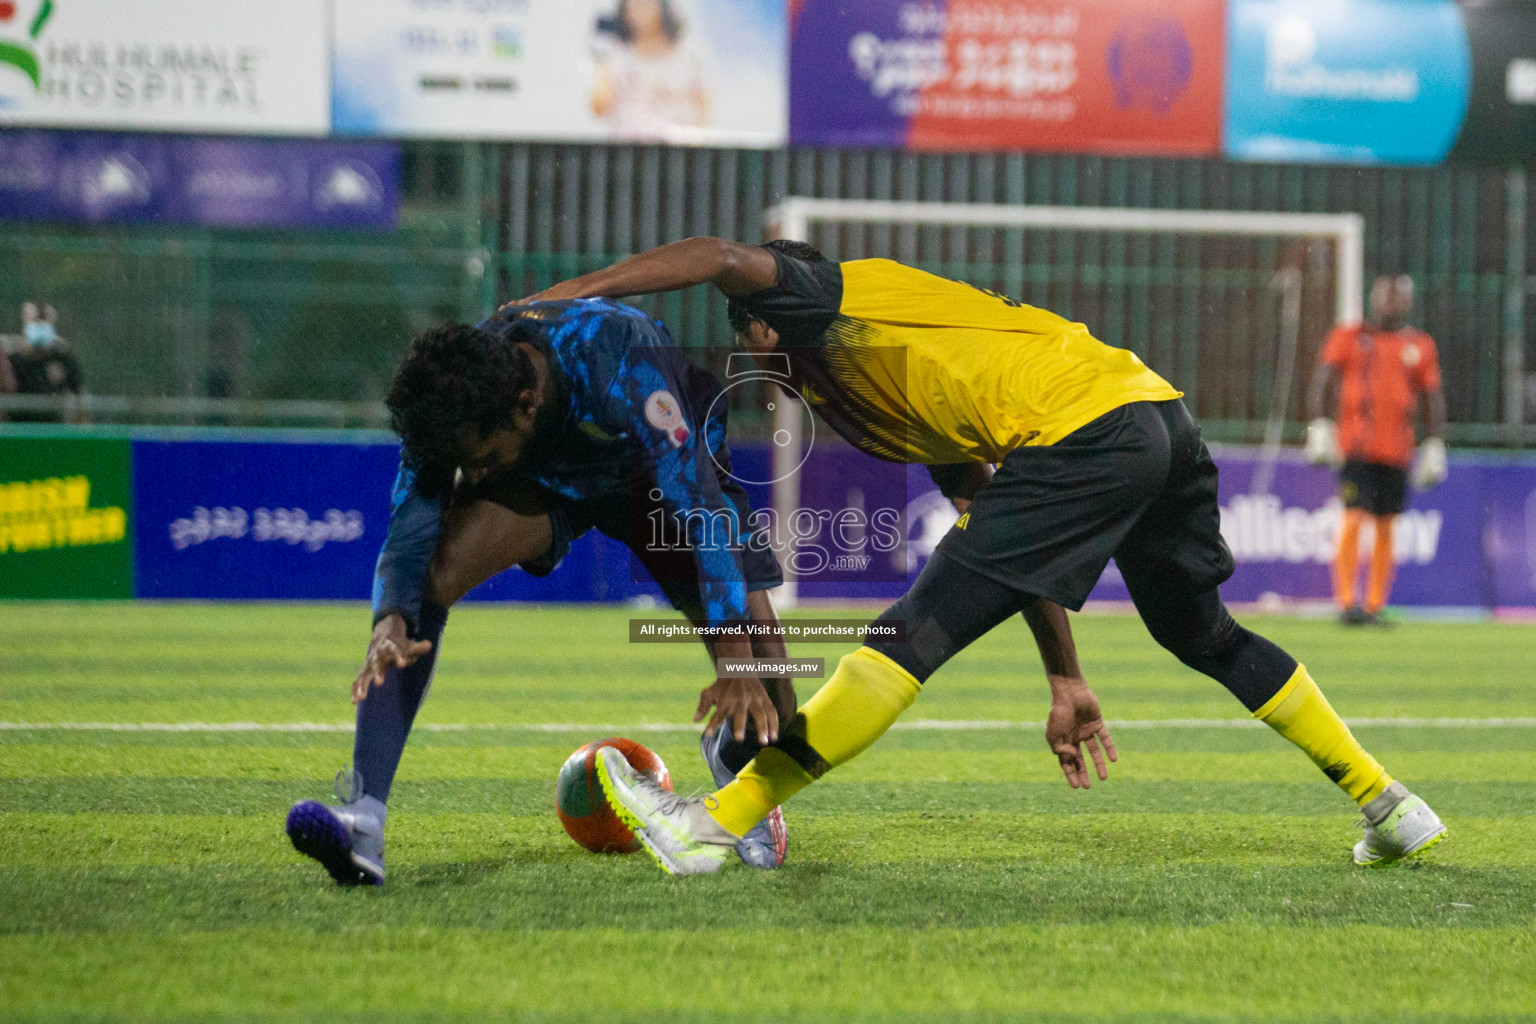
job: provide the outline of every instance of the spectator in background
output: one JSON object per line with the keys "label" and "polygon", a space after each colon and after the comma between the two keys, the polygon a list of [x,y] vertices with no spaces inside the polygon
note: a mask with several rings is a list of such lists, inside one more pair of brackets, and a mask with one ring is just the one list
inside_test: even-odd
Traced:
{"label": "spectator in background", "polygon": [[697,141],[697,132],[708,125],[709,88],[705,57],[691,39],[671,0],[620,0],[614,14],[599,17],[596,27],[596,74],[591,101],[594,113],[608,121],[614,138],[657,141]]}
{"label": "spectator in background", "polygon": [[[38,306],[35,302],[25,302],[22,307],[24,347],[9,356],[9,368],[14,379],[15,391],[20,394],[53,395],[84,395],[83,377],[79,362],[56,331],[57,313],[51,305]],[[83,418],[72,412],[67,418],[63,411],[13,411],[8,418],[15,422],[81,422]]]}
{"label": "spectator in background", "polygon": [[[1321,351],[1310,392],[1306,451],[1309,462],[1340,466],[1340,492],[1345,508],[1334,569],[1334,594],[1346,625],[1380,625],[1394,574],[1393,521],[1404,509],[1415,440],[1415,422],[1420,405],[1425,409],[1427,434],[1412,474],[1413,486],[1424,491],[1442,483],[1448,471],[1444,432],[1446,414],[1436,347],[1432,337],[1405,324],[1413,305],[1413,279],[1405,275],[1377,277],[1371,289],[1371,321],[1335,328]],[[1364,604],[1357,599],[1357,576],[1361,529],[1368,518],[1374,525],[1374,539]],[[1329,391],[1337,385],[1337,425],[1327,414]]]}

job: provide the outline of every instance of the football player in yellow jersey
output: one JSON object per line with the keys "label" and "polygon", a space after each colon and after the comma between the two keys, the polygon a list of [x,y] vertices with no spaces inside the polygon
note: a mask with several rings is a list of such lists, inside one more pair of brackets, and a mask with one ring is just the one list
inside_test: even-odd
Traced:
{"label": "football player in yellow jersey", "polygon": [[869,746],[914,702],[927,678],[958,651],[1015,613],[1023,612],[1034,629],[1054,692],[1048,736],[1073,786],[1089,784],[1078,742],[1086,742],[1103,779],[1105,772],[1093,736],[1108,743],[1095,700],[1081,678],[1063,608],[1079,609],[1112,556],[1151,635],[1181,661],[1221,682],[1257,717],[1298,746],[1362,808],[1366,834],[1353,851],[1357,865],[1385,865],[1422,852],[1445,836],[1445,824],[1362,748],[1304,668],[1284,650],[1234,622],[1217,591],[1233,570],[1232,555],[1220,535],[1216,467],[1177,391],[1131,353],[1097,342],[1084,326],[1014,300],[887,260],[831,262],[806,243],[781,241],[761,246],[698,237],[658,248],[538,294],[537,299],[627,296],[712,283],[727,296],[731,324],[750,353],[787,353],[794,384],[837,433],[877,458],[928,464],[947,494],[970,502],[908,593],[879,618],[906,623],[902,642],[872,641],[848,656],[785,731],[794,741],[763,747],[728,786],[699,800],[664,792],[618,758],[600,757],[598,768],[611,802],[668,872],[691,873],[718,869],[741,834],[798,791]]}

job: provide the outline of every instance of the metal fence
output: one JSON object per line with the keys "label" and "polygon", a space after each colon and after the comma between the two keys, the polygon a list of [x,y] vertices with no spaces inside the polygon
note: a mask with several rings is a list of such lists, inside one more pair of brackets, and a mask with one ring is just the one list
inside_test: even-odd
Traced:
{"label": "metal fence", "polygon": [[[475,319],[502,302],[656,244],[698,234],[760,239],[763,211],[787,196],[1053,205],[1362,213],[1366,220],[1365,271],[1413,274],[1420,294],[1416,320],[1439,342],[1454,440],[1506,444],[1530,434],[1536,395],[1528,395],[1536,362],[1536,286],[1527,254],[1536,251],[1536,221],[1526,208],[1536,174],[1529,168],[1384,169],[1233,164],[1219,161],[1010,154],[917,155],[887,151],[772,151],[552,144],[409,144],[401,229],[385,235],[0,225],[0,332],[23,298],[47,299],[60,309],[60,330],[78,350],[92,392],[113,396],[368,401],[380,398],[403,343],[414,331],[443,318]],[[1276,268],[1322,274],[1328,247],[1193,247],[1177,237],[1031,234],[985,258],[940,227],[902,233],[895,253],[952,276],[981,278],[1085,323],[1107,342],[1136,349],[1198,395],[1199,411],[1224,438],[1253,439],[1264,418],[1273,385],[1278,300],[1267,290]],[[703,288],[644,302],[689,347],[721,349],[730,343],[722,302]],[[1297,370],[1306,371],[1329,324],[1330,298],[1320,292],[1305,304]],[[1193,273],[1195,299],[1175,285]],[[1298,387],[1289,417],[1302,418]]]}

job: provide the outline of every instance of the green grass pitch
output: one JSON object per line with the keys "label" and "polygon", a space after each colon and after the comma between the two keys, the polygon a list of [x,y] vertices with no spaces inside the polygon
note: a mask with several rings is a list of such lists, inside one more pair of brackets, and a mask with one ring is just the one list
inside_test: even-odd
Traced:
{"label": "green grass pitch", "polygon": [[[624,610],[476,608],[455,612],[423,723],[473,728],[417,732],[405,755],[391,808],[386,888],[342,891],[290,848],[281,826],[291,801],[329,796],[329,780],[351,755],[347,732],[0,729],[0,1020],[41,1020],[949,1020],[1486,1020],[1536,1017],[1536,727],[1362,724],[1361,740],[1447,819],[1452,836],[1415,866],[1367,872],[1348,863],[1358,815],[1301,754],[1264,729],[1146,724],[1148,719],[1244,719],[1234,699],[1157,649],[1133,618],[1077,617],[1084,667],[1114,721],[1121,758],[1107,783],[1069,790],[1038,728],[900,729],[790,806],[791,865],[778,872],[667,879],[645,858],[591,856],[565,837],[552,810],[553,777],[568,751],[606,731],[536,731],[537,723],[686,723],[707,673],[699,648],[627,645]],[[11,723],[349,722],[346,692],[367,635],[367,612],[356,606],[63,605],[0,604],[0,721]],[[1392,632],[1346,632],[1331,623],[1272,619],[1251,623],[1299,655],[1346,718],[1528,718],[1536,715],[1536,628],[1412,622]],[[932,679],[909,719],[1040,721],[1046,709],[1044,683],[1025,627],[1007,623]],[[684,792],[707,782],[691,733],[630,732],[663,755]],[[800,646],[833,662],[846,648]]]}

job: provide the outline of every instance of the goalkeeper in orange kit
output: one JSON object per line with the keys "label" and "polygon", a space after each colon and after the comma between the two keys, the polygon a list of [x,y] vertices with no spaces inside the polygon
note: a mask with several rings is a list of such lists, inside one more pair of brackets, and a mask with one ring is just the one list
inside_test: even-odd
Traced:
{"label": "goalkeeper in orange kit", "polygon": [[[1311,423],[1308,428],[1307,455],[1312,462],[1340,467],[1340,492],[1345,508],[1334,569],[1334,595],[1345,625],[1379,625],[1389,596],[1394,572],[1393,523],[1405,507],[1414,450],[1416,412],[1422,403],[1428,432],[1411,473],[1413,486],[1424,491],[1444,481],[1448,470],[1444,434],[1446,416],[1437,351],[1432,337],[1405,324],[1413,305],[1413,281],[1405,275],[1377,277],[1371,291],[1372,319],[1362,324],[1336,327],[1323,346],[1309,396]],[[1367,520],[1373,524],[1374,538],[1363,605],[1357,591],[1360,536]],[[1325,414],[1330,390],[1337,390],[1337,424]]]}

